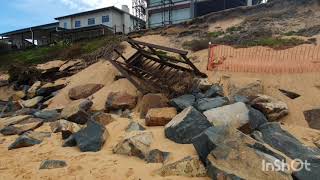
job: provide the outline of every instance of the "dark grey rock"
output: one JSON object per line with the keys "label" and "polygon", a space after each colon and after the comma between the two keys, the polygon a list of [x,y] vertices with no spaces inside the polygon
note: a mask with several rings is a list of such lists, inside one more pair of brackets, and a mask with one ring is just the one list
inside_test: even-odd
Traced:
{"label": "dark grey rock", "polygon": [[228,173],[220,169],[215,166],[214,167],[212,163],[211,165],[209,161],[208,163],[209,163],[207,167],[207,172],[209,177],[212,177],[212,179],[218,179],[220,178],[228,180],[246,180],[233,174]]}
{"label": "dark grey rock", "polygon": [[167,159],[170,154],[169,152],[164,152],[160,150],[156,149],[152,150],[148,153],[148,154],[146,158],[146,161],[149,163],[164,163]]}
{"label": "dark grey rock", "polygon": [[317,149],[305,146],[297,139],[292,135],[286,131],[281,128],[280,123],[266,123],[258,128],[258,130],[262,133],[263,141],[268,144],[272,147],[282,152],[288,156],[289,157],[295,159],[295,158],[304,159],[311,159],[315,157],[320,155],[320,151]]}
{"label": "dark grey rock", "polygon": [[268,122],[267,118],[265,117],[263,113],[253,108],[250,108],[249,111],[249,123],[252,130],[254,130],[261,126],[262,125]]}
{"label": "dark grey rock", "polygon": [[44,138],[47,138],[51,136],[51,134],[46,132],[36,132],[31,131],[27,132],[18,137],[8,148],[8,150],[16,149],[20,148],[33,146],[39,144],[43,141]]}
{"label": "dark grey rock", "polygon": [[77,143],[74,136],[72,135],[71,135],[66,139],[65,139],[63,144],[62,147],[72,147],[77,146]]}
{"label": "dark grey rock", "polygon": [[46,122],[51,122],[59,119],[60,115],[60,113],[56,110],[42,110],[44,111],[39,111],[34,113],[34,116],[42,119],[46,120]]}
{"label": "dark grey rock", "polygon": [[61,118],[65,119],[72,122],[80,124],[86,124],[86,123],[90,118],[90,114],[87,112],[91,107],[93,103],[92,101],[88,100],[79,100],[73,102],[64,108],[61,113]]}
{"label": "dark grey rock", "polygon": [[0,130],[0,133],[5,136],[9,136],[19,134],[20,130],[19,132],[19,129],[13,126],[8,126]]}
{"label": "dark grey rock", "polygon": [[204,98],[200,99],[197,101],[195,106],[199,111],[204,112],[204,111],[219,107],[226,105],[230,104],[229,103],[229,99],[226,97],[218,97],[214,98]]}
{"label": "dark grey rock", "polygon": [[224,96],[223,88],[219,85],[212,85],[204,94],[205,97],[207,98],[211,98],[219,96]]}
{"label": "dark grey rock", "polygon": [[258,142],[252,145],[247,145],[250,147],[254,149],[269,155],[274,157],[281,161],[286,162],[286,158],[280,154],[270,150],[269,148],[264,145],[265,144],[259,143]]}
{"label": "dark grey rock", "polygon": [[216,127],[211,127],[207,129],[203,132],[197,136],[192,139],[192,143],[196,150],[199,156],[200,160],[204,163],[206,163],[206,159],[209,153],[215,148],[216,148],[216,142],[221,141],[221,137],[225,137],[227,136],[225,128],[227,128],[224,126],[220,126]]}
{"label": "dark grey rock", "polygon": [[273,160],[277,160],[277,158],[271,155],[277,155],[277,157],[283,158],[271,149],[269,149],[265,146],[260,144],[238,130],[231,127],[223,126],[219,126],[215,127],[211,127],[198,136],[193,139],[193,144],[202,162],[206,164],[209,176],[213,179],[266,179],[270,178],[287,180],[291,179],[291,175],[283,172],[271,171],[267,173],[261,168],[257,167],[264,161]]}
{"label": "dark grey rock", "polygon": [[245,96],[236,95],[233,97],[233,101],[236,103],[237,102],[242,102],[246,104],[249,104],[250,102],[250,100]]}
{"label": "dark grey rock", "polygon": [[304,161],[311,164],[308,166],[309,170],[308,170],[305,168],[304,168],[300,171],[293,172],[293,175],[292,175],[295,180],[314,180],[319,179],[320,175],[320,159],[318,158],[309,158],[311,159],[307,159]]}
{"label": "dark grey rock", "polygon": [[143,126],[136,122],[130,122],[130,123],[126,129],[126,132],[137,131],[142,131],[146,130]]}
{"label": "dark grey rock", "polygon": [[196,100],[195,96],[191,94],[186,94],[188,95],[184,95],[170,100],[169,104],[176,108],[179,111],[181,111],[190,106],[193,106]]}
{"label": "dark grey rock", "polygon": [[315,109],[309,110],[303,112],[304,114],[304,116],[309,125],[310,128],[316,129],[320,130],[320,108]]}
{"label": "dark grey rock", "polygon": [[255,131],[251,133],[250,136],[259,142],[264,143],[263,138],[263,136],[261,132],[259,131]]}
{"label": "dark grey rock", "polygon": [[39,169],[51,169],[62,168],[67,166],[67,163],[65,161],[59,160],[46,160],[42,161],[42,162]]}
{"label": "dark grey rock", "polygon": [[[14,116],[29,115],[31,115],[35,113],[36,112],[38,111],[35,109],[28,108],[24,108],[13,112],[8,112],[1,115],[0,118],[2,118]],[[0,109],[1,111],[1,107]]]}
{"label": "dark grey rock", "polygon": [[94,121],[89,120],[86,127],[77,132],[72,135],[75,139],[77,145],[80,149],[80,151],[85,152],[95,152],[100,151],[105,142],[109,135],[107,129],[99,123]]}
{"label": "dark grey rock", "polygon": [[283,89],[279,89],[280,92],[291,99],[295,99],[301,96],[301,95],[298,94],[294,92],[288,91]]}
{"label": "dark grey rock", "polygon": [[289,157],[293,159],[298,159],[311,164],[307,167],[309,167],[311,171],[308,171],[305,167],[300,171],[294,172],[293,175],[294,178],[300,180],[318,179],[320,176],[320,152],[318,148],[314,148],[306,146],[297,139],[292,135],[286,131],[282,129],[279,123],[269,123],[262,125],[259,129],[263,136],[263,140],[272,147],[283,153]]}
{"label": "dark grey rock", "polygon": [[206,129],[212,126],[212,124],[208,121],[206,117],[194,108],[191,106],[184,110],[172,119],[165,127],[165,136],[169,139],[177,143],[183,144],[187,144],[191,143],[192,138],[193,138],[201,133]]}
{"label": "dark grey rock", "polygon": [[40,88],[36,91],[36,95],[39,96],[45,96],[43,97],[49,96],[54,92],[59,90],[65,87],[65,84],[57,84],[49,83],[45,85]]}

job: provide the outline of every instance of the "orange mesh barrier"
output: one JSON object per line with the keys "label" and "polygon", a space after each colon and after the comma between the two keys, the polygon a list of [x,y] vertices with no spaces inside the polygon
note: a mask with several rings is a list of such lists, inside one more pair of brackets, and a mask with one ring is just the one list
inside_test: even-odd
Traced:
{"label": "orange mesh barrier", "polygon": [[223,71],[242,72],[265,73],[292,73],[315,72],[320,72],[320,46],[310,45],[305,45],[297,46],[292,48],[281,50],[276,50],[271,48],[265,47],[236,48],[234,48],[229,46],[221,45],[209,45],[208,70],[218,70]]}

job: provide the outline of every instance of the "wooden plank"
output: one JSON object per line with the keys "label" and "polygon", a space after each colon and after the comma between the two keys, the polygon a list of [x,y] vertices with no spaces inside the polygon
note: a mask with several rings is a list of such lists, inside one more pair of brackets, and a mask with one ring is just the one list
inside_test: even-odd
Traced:
{"label": "wooden plank", "polygon": [[132,43],[135,44],[141,45],[153,48],[162,50],[175,53],[182,55],[187,55],[188,53],[188,51],[185,51],[177,49],[167,47],[153,44],[143,42],[134,40],[132,39],[128,39],[127,41]]}

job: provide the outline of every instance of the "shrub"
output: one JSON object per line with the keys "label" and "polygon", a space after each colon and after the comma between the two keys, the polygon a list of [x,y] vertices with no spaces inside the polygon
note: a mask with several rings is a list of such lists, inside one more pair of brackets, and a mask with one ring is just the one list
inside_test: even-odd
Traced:
{"label": "shrub", "polygon": [[224,34],[224,32],[222,31],[213,31],[215,32],[210,32],[209,31],[208,36],[211,37],[215,38],[220,36]]}
{"label": "shrub", "polygon": [[209,40],[210,39],[202,39],[200,40],[195,40],[187,41],[182,44],[183,48],[188,49],[193,51],[197,51],[201,50],[206,49],[208,48]]}

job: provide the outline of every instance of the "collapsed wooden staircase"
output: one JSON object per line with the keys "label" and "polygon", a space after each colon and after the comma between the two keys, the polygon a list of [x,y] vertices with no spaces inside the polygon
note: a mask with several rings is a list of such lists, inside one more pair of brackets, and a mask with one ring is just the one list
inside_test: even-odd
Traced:
{"label": "collapsed wooden staircase", "polygon": [[161,92],[171,94],[178,94],[181,90],[181,86],[190,86],[191,82],[194,77],[207,77],[205,73],[200,72],[195,66],[187,57],[188,52],[186,51],[170,48],[153,44],[142,42],[131,39],[127,39],[127,41],[136,51],[130,58],[126,58],[116,49],[113,50],[117,55],[115,59],[109,59],[110,63],[120,71],[122,75],[126,78],[143,93],[151,92],[156,93]]}

